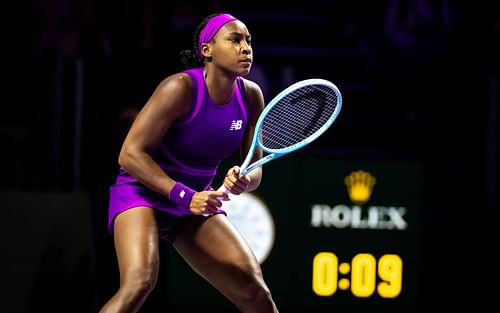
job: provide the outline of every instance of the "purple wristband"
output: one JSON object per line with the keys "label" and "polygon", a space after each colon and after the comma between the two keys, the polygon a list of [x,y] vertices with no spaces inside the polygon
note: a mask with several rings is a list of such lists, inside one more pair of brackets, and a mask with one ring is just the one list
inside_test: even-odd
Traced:
{"label": "purple wristband", "polygon": [[178,205],[187,209],[189,209],[191,200],[195,192],[194,190],[190,188],[179,182],[176,182],[176,183],[170,192],[168,198],[172,201]]}

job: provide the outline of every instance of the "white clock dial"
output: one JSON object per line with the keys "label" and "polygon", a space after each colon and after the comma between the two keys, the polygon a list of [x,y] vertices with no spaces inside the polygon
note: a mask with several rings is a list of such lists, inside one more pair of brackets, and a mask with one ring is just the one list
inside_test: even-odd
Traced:
{"label": "white clock dial", "polygon": [[223,202],[222,209],[227,212],[227,216],[230,221],[238,230],[246,240],[256,256],[261,265],[269,254],[274,244],[275,232],[273,218],[267,206],[256,195],[249,193],[244,193],[239,195],[230,195],[230,201]]}

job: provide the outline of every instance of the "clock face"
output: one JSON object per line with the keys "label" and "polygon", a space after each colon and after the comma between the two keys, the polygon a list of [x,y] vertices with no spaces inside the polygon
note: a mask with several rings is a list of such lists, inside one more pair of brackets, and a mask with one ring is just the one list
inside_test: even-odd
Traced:
{"label": "clock face", "polygon": [[265,203],[252,193],[244,193],[237,196],[231,195],[230,200],[223,203],[222,209],[227,212],[227,216],[230,221],[238,230],[248,243],[261,265],[268,256],[274,244],[275,234],[274,222],[269,210]]}

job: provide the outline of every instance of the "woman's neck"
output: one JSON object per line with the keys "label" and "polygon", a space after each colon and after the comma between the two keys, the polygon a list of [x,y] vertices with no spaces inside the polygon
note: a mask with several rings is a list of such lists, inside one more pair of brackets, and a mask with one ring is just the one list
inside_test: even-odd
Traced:
{"label": "woman's neck", "polygon": [[235,85],[235,77],[230,77],[219,71],[214,71],[213,69],[209,69],[205,68],[203,72],[205,83],[207,87],[208,92],[212,100],[216,103],[221,105],[227,103],[231,98],[233,94]]}

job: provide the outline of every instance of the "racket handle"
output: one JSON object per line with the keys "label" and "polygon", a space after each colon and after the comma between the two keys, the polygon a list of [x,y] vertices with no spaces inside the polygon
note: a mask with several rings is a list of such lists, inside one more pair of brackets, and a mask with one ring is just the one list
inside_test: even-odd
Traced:
{"label": "racket handle", "polygon": [[228,193],[228,191],[226,187],[222,184],[218,189],[217,191],[222,191],[226,193]]}
{"label": "racket handle", "polygon": [[[218,191],[222,191],[227,194],[229,194],[230,193],[224,185],[223,184],[216,190]],[[222,197],[218,197],[219,201],[220,200],[224,199]]]}

